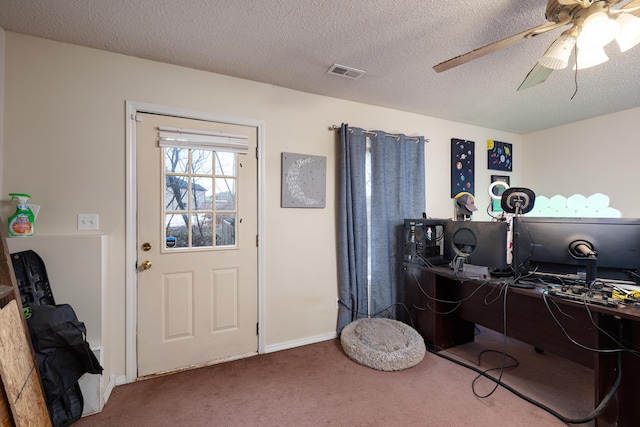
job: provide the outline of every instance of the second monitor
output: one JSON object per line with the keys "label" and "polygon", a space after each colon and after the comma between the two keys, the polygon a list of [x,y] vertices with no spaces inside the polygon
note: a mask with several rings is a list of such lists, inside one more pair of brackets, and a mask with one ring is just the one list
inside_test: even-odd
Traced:
{"label": "second monitor", "polygon": [[597,278],[633,282],[640,286],[640,218],[560,218],[516,217],[514,221],[514,243],[517,247],[517,259],[518,267],[524,270],[554,274],[571,274],[580,276],[584,275],[588,284]]}
{"label": "second monitor", "polygon": [[467,264],[482,266],[505,271],[508,267],[507,258],[508,224],[504,222],[466,221],[452,221],[444,224],[444,258],[450,261],[454,261],[459,258],[463,258]]}

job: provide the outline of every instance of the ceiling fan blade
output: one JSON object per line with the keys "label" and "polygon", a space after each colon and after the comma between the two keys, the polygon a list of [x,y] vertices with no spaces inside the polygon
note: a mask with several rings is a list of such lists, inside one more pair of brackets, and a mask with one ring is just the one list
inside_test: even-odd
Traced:
{"label": "ceiling fan blade", "polygon": [[461,55],[448,60],[434,66],[433,69],[439,73],[471,61],[486,55],[511,46],[527,39],[567,24],[569,21],[556,23],[557,22],[549,22],[522,32]]}
{"label": "ceiling fan blade", "polygon": [[543,66],[537,63],[528,74],[517,90],[520,91],[542,83],[549,77],[553,70],[549,68]]}
{"label": "ceiling fan blade", "polygon": [[634,0],[619,9],[621,11],[627,11],[627,13],[637,16],[640,16],[640,0]]}
{"label": "ceiling fan blade", "polygon": [[631,8],[640,7],[640,0],[632,0],[632,1],[621,7],[620,10],[630,9]]}

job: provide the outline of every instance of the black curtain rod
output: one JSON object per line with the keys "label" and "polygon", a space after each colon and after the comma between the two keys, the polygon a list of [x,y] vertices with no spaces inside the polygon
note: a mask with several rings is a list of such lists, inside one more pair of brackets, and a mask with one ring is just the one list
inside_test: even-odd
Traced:
{"label": "black curtain rod", "polygon": [[[377,135],[374,131],[363,130],[364,134],[368,136],[375,136]],[[341,129],[341,126],[333,125],[327,129],[336,131]],[[398,140],[399,140],[400,136],[399,134],[394,134],[388,133],[386,134],[390,136]],[[405,138],[418,142],[419,138],[417,137],[405,136]],[[427,143],[429,142],[429,139],[425,138],[424,140],[426,144]]]}

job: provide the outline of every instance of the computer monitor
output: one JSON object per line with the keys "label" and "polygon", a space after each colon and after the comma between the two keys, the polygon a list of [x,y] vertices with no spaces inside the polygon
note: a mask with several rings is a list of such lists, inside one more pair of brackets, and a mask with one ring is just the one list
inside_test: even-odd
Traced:
{"label": "computer monitor", "polygon": [[507,222],[463,221],[452,221],[444,224],[444,258],[451,261],[459,257],[465,258],[465,262],[469,264],[503,270],[507,269],[507,248],[508,226]]}
{"label": "computer monitor", "polygon": [[561,218],[515,217],[513,222],[514,232],[514,245],[518,266],[525,270],[556,274],[571,274],[585,277],[586,283],[591,283],[595,278],[636,282],[640,284],[638,274],[640,270],[640,219],[612,218]]}

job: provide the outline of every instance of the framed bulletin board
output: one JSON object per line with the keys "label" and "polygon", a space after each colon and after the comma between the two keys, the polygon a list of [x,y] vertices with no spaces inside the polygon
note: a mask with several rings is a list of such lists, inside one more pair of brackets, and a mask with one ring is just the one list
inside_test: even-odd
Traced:
{"label": "framed bulletin board", "polygon": [[290,153],[282,152],[282,184],[281,207],[286,208],[324,208],[326,203],[326,157],[302,154]]}

